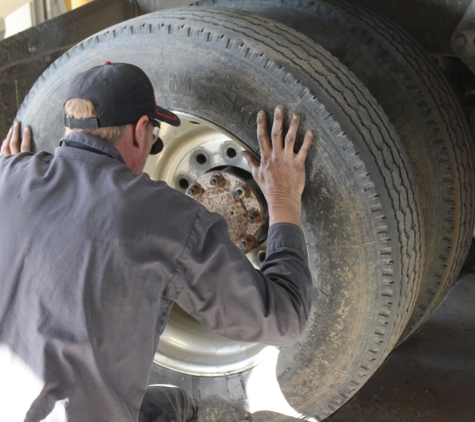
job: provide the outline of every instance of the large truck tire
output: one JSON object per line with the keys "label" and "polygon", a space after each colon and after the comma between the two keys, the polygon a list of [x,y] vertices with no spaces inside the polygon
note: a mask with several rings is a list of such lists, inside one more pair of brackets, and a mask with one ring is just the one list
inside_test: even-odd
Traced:
{"label": "large truck tire", "polygon": [[133,63],[143,68],[153,82],[159,104],[180,113],[183,127],[163,129],[164,149],[158,158],[147,163],[150,174],[183,191],[196,177],[217,167],[239,167],[241,172],[246,170],[239,149],[258,151],[255,119],[257,110],[264,109],[270,116],[277,103],[302,115],[300,135],[309,128],[317,132],[307,164],[307,180],[303,200],[303,224],[308,245],[309,261],[317,289],[306,331],[296,344],[279,349],[269,346],[240,343],[218,338],[177,309],[173,311],[160,343],[150,382],[172,384],[185,388],[200,404],[200,421],[289,420],[292,416],[320,421],[348,400],[374,372],[393,348],[407,323],[417,296],[423,257],[422,224],[415,184],[404,150],[389,121],[369,92],[341,63],[322,48],[294,30],[265,18],[219,8],[186,8],[150,14],[116,25],[80,43],[57,60],[36,83],[20,108],[17,119],[32,127],[36,149],[53,150],[64,130],[62,110],[66,85],[74,75],[106,60]]}
{"label": "large truck tire", "polygon": [[473,236],[475,209],[475,171],[473,143],[462,109],[446,79],[436,64],[414,40],[396,25],[355,1],[339,0],[320,0],[313,2],[303,2],[296,0],[265,0],[257,2],[249,0],[203,0],[195,4],[235,8],[271,18],[297,30],[321,45],[344,63],[368,89],[381,106],[394,126],[405,148],[414,172],[420,195],[424,218],[425,242],[424,269],[421,275],[421,290],[414,310],[400,341],[404,341],[423,324],[440,303],[454,283],[461,270]]}

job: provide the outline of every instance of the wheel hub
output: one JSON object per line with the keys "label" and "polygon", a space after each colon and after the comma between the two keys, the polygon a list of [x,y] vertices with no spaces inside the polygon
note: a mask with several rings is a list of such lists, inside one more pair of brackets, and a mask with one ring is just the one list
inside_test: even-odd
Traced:
{"label": "wheel hub", "polygon": [[259,194],[256,186],[252,183],[252,179],[247,179],[234,174],[232,168],[221,171],[215,171],[201,175],[196,180],[188,189],[186,193],[202,204],[210,211],[221,214],[227,222],[230,238],[244,253],[248,252],[263,239],[264,230],[266,225],[265,210],[262,198]]}

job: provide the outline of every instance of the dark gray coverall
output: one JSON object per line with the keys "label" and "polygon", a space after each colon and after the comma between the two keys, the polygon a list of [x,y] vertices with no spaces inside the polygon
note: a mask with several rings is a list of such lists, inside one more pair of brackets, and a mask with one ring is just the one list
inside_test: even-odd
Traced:
{"label": "dark gray coverall", "polygon": [[282,222],[270,227],[266,259],[259,272],[229,239],[225,221],[220,215],[209,212],[195,201],[144,174],[137,176],[130,171],[116,149],[101,139],[74,132],[65,138],[53,155],[43,152],[0,157],[0,420],[12,422],[28,420],[133,422],[137,420],[155,350],[174,301],[205,326],[222,336],[240,341],[287,345],[298,340],[308,318],[312,288],[304,237],[300,227]]}

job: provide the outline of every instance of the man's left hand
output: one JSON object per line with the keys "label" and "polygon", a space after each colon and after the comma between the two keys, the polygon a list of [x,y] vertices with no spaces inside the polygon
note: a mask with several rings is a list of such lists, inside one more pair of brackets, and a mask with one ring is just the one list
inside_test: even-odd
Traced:
{"label": "man's left hand", "polygon": [[32,135],[31,128],[28,126],[25,127],[23,131],[23,136],[21,136],[21,125],[19,121],[15,121],[13,125],[10,129],[8,133],[1,146],[0,156],[14,155],[23,152],[31,152],[31,143]]}

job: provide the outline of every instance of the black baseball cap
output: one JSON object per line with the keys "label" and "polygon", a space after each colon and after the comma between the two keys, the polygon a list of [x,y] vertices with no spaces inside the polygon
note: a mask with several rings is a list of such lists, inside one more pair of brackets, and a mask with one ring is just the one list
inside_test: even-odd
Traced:
{"label": "black baseball cap", "polygon": [[136,123],[140,117],[147,116],[159,126],[161,122],[167,123],[173,126],[179,126],[181,123],[178,117],[172,112],[157,105],[152,84],[146,74],[137,66],[125,63],[113,63],[106,61],[103,65],[97,66],[75,76],[67,89],[65,102],[72,98],[83,98],[91,101],[97,110],[97,117],[78,119],[65,115],[65,126],[71,129],[97,129],[102,127],[121,126]]}

